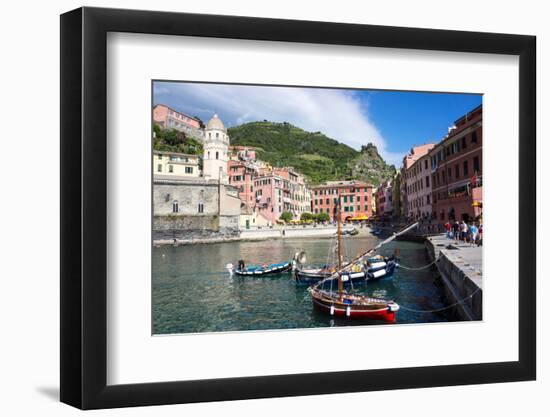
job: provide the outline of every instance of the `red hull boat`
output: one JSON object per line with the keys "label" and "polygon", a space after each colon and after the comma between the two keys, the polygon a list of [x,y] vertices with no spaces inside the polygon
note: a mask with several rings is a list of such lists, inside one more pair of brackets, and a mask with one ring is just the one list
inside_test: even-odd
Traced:
{"label": "red hull boat", "polygon": [[[335,209],[335,215],[338,227],[337,231],[338,243],[338,266],[336,271],[330,276],[320,281],[309,288],[314,306],[318,309],[333,316],[338,316],[346,318],[357,318],[381,320],[393,323],[395,320],[396,313],[399,309],[398,304],[393,301],[370,297],[366,295],[351,294],[345,290],[342,278],[342,274],[349,274],[355,264],[360,264],[383,245],[391,241],[401,234],[415,227],[417,222],[389,238],[380,243],[374,248],[367,251],[346,265],[343,264],[343,258],[341,248],[341,205],[338,199]],[[337,280],[338,286],[337,292],[327,291],[322,288],[323,284],[329,280]]]}
{"label": "red hull boat", "polygon": [[356,295],[342,294],[338,299],[332,294],[317,290],[311,291],[314,306],[318,309],[333,316],[351,318],[371,319],[384,321],[394,323],[396,314],[399,309],[398,305],[392,301]]}

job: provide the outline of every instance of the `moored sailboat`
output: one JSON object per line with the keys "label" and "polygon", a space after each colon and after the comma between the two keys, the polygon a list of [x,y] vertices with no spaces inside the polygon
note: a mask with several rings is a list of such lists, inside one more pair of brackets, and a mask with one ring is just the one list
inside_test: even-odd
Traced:
{"label": "moored sailboat", "polygon": [[[393,255],[388,257],[377,255],[367,259],[362,262],[355,263],[347,273],[342,276],[342,281],[346,283],[361,283],[366,281],[375,280],[392,277],[396,268],[398,267],[398,259]],[[333,264],[327,264],[319,266],[310,265],[306,265],[307,260],[305,252],[302,251],[296,254],[294,258],[295,265],[294,272],[295,283],[311,285],[330,277],[337,271],[337,266]],[[350,263],[342,263],[343,267]],[[337,246],[342,244],[337,240]]]}
{"label": "moored sailboat", "polygon": [[311,288],[310,291],[314,305],[318,309],[333,316],[381,320],[391,322],[395,322],[395,314],[399,309],[399,305],[393,301],[353,294],[348,294],[343,292],[336,294],[331,292]]}
{"label": "moored sailboat", "polygon": [[[338,250],[338,262],[337,269],[332,275],[321,280],[308,289],[311,295],[314,307],[333,316],[338,316],[350,318],[357,318],[381,320],[389,322],[395,322],[395,317],[396,313],[399,309],[399,305],[394,301],[357,294],[352,294],[345,290],[344,285],[344,279],[352,272],[354,267],[362,264],[369,259],[373,252],[377,250],[384,244],[394,239],[401,234],[417,226],[417,222],[375,246],[376,247],[365,252],[344,266],[342,260],[341,243],[340,206],[339,201],[335,208],[336,214],[338,221],[338,237],[339,241]],[[338,285],[336,292],[332,291],[332,284],[330,290],[327,291],[325,283],[330,280],[337,280]]]}

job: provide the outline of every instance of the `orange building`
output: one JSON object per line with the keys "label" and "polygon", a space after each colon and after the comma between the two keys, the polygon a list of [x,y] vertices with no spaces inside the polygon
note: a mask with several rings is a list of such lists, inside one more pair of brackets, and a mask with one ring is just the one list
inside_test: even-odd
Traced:
{"label": "orange building", "polygon": [[340,198],[341,205],[341,220],[345,221],[350,218],[363,216],[372,217],[372,192],[373,186],[367,183],[356,181],[330,181],[312,188],[312,208],[314,214],[325,213],[329,214],[331,221],[335,221],[334,214],[334,208]]}

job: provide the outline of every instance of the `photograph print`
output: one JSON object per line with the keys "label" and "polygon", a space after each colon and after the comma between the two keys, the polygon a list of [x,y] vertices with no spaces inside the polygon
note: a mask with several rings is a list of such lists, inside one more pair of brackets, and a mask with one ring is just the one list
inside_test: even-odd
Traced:
{"label": "photograph print", "polygon": [[359,326],[482,321],[482,255],[483,251],[482,94],[233,84],[154,80],[152,84],[152,248],[152,335]]}

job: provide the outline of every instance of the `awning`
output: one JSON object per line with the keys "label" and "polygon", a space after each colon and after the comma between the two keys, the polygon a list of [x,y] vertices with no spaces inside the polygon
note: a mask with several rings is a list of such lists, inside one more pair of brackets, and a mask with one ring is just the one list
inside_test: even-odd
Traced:
{"label": "awning", "polygon": [[364,215],[360,215],[358,216],[347,218],[347,219],[351,221],[361,221],[368,220],[369,218],[368,216]]}

